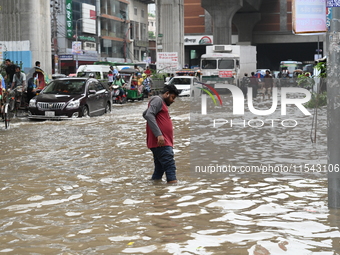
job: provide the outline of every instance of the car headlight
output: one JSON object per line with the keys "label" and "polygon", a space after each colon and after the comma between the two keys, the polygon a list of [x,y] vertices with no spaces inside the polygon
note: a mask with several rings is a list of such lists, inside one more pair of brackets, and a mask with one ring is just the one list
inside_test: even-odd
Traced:
{"label": "car headlight", "polygon": [[74,101],[72,101],[68,104],[66,108],[79,108],[80,104],[80,101],[78,100]]}
{"label": "car headlight", "polygon": [[34,107],[32,108],[36,107],[36,99],[31,99],[29,102],[29,107]]}

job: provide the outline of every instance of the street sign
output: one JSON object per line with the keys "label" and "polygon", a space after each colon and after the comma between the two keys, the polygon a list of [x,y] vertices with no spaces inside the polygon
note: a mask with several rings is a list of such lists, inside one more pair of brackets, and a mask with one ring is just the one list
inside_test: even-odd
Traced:
{"label": "street sign", "polygon": [[327,0],[327,7],[340,7],[340,0]]}

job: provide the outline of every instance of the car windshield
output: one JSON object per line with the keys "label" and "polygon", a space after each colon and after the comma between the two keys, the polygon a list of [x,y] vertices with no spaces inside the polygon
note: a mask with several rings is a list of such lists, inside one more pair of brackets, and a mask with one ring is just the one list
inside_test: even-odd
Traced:
{"label": "car windshield", "polygon": [[44,89],[43,93],[46,94],[80,94],[84,93],[86,80],[77,80],[73,79],[71,80],[57,80],[53,81]]}
{"label": "car windshield", "polygon": [[[93,76],[97,79],[101,79],[101,73],[99,72],[89,71],[91,72],[79,72],[77,75],[77,77],[84,77],[88,78],[93,75],[95,75]],[[103,72],[103,73],[104,78],[108,78],[107,77],[108,72]]]}
{"label": "car windshield", "polygon": [[220,60],[219,61],[219,69],[233,69],[234,67],[234,60],[230,59],[222,59]]}
{"label": "car windshield", "polygon": [[181,85],[190,85],[191,83],[191,82],[190,78],[173,78],[173,80],[172,84]]}
{"label": "car windshield", "polygon": [[217,65],[217,64],[216,60],[202,60],[202,69],[216,69]]}

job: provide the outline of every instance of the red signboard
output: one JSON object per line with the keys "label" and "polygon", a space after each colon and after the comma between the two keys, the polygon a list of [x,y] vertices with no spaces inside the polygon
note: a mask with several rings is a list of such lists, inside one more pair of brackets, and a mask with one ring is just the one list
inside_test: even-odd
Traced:
{"label": "red signboard", "polygon": [[233,76],[232,71],[219,71],[219,77],[222,78],[231,78]]}

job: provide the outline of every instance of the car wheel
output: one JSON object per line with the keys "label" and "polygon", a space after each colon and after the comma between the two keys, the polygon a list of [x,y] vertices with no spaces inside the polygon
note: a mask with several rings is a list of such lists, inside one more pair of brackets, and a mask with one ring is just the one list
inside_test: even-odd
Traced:
{"label": "car wheel", "polygon": [[110,113],[111,111],[111,107],[109,102],[107,102],[105,109],[105,113]]}
{"label": "car wheel", "polygon": [[84,106],[82,110],[82,117],[89,117],[89,111],[87,106]]}

